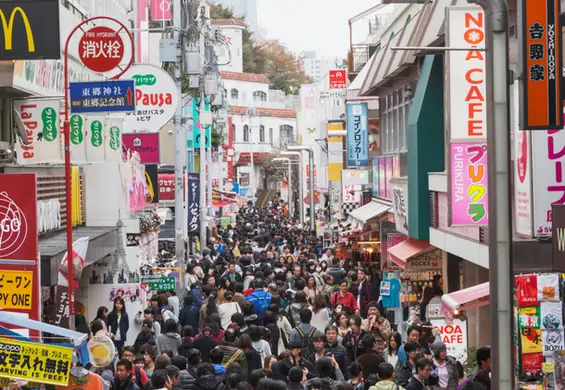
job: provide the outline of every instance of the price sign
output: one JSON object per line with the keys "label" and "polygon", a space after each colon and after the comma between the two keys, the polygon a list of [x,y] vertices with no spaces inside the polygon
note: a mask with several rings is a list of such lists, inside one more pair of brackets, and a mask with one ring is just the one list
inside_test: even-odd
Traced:
{"label": "price sign", "polygon": [[176,282],[174,277],[152,277],[150,278],[142,278],[140,283],[146,284],[150,290],[176,290]]}

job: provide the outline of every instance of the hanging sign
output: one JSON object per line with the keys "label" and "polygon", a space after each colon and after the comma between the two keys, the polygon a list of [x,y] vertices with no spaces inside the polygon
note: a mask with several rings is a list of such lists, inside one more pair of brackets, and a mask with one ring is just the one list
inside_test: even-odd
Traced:
{"label": "hanging sign", "polygon": [[345,89],[347,86],[347,71],[338,69],[339,70],[329,70],[329,85],[330,89]]}
{"label": "hanging sign", "polygon": [[168,277],[162,276],[164,277],[159,277],[141,278],[141,283],[146,285],[148,290],[154,291],[167,290],[175,290],[176,286],[176,282],[174,277]]}
{"label": "hanging sign", "polygon": [[188,218],[188,233],[196,233],[200,231],[200,179],[199,174],[195,173],[188,173],[188,198],[187,202]]}
{"label": "hanging sign", "polygon": [[348,166],[351,167],[368,166],[369,153],[368,140],[368,107],[367,103],[347,103],[347,140],[348,162]]}
{"label": "hanging sign", "polygon": [[527,130],[537,130],[560,129],[564,127],[562,111],[562,86],[561,82],[562,62],[561,28],[559,18],[561,10],[560,0],[548,0],[541,2],[534,0],[520,0],[518,4],[518,33],[522,43],[520,57],[522,59],[521,64],[522,83],[520,109],[520,128]]}
{"label": "hanging sign", "polygon": [[136,134],[123,134],[122,137],[123,147],[127,150],[138,152],[140,157],[140,162],[143,164],[157,164],[160,162],[159,145],[159,133],[138,133]]}

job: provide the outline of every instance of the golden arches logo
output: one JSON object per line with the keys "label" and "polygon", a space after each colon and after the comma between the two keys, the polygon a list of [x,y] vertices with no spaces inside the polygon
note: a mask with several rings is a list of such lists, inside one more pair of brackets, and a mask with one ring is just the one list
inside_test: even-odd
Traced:
{"label": "golden arches logo", "polygon": [[4,34],[5,50],[12,50],[13,44],[13,29],[15,17],[18,12],[20,14],[24,24],[28,44],[28,48],[29,52],[35,52],[35,44],[32,30],[30,25],[29,20],[24,10],[20,7],[15,7],[12,11],[8,22],[3,10],[0,10],[0,17]]}

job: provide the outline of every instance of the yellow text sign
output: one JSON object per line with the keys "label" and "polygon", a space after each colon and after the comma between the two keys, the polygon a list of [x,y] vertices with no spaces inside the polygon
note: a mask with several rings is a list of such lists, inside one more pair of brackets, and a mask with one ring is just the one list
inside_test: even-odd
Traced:
{"label": "yellow text sign", "polygon": [[4,338],[0,338],[0,377],[15,379],[19,379],[41,383],[57,385],[68,385],[73,352],[72,348],[63,347]]}
{"label": "yellow text sign", "polygon": [[33,271],[22,271],[0,270],[0,309],[32,309],[33,277]]}

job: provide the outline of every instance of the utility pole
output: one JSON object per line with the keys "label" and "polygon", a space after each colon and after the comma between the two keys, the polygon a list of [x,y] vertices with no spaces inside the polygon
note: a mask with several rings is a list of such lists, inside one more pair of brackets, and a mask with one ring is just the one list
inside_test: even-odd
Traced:
{"label": "utility pole", "polygon": [[[183,100],[181,97],[178,102],[175,113],[174,120],[175,142],[175,256],[181,269],[180,280],[184,280],[186,258],[184,232],[186,215],[185,211],[184,190],[184,170],[186,165],[187,153],[187,149],[185,132],[182,125],[183,105]],[[176,45],[176,61],[174,64],[174,78],[178,96],[182,96],[182,74],[181,69],[184,51],[184,47],[183,32],[184,30],[181,6],[181,0],[174,0],[173,5],[173,35]],[[184,284],[180,282],[177,291],[180,292]]]}
{"label": "utility pole", "polygon": [[201,69],[200,92],[200,151],[199,155],[200,159],[200,231],[200,248],[201,253],[207,245],[206,235],[207,223],[207,216],[206,207],[207,203],[206,194],[206,143],[205,139],[206,131],[206,126],[203,124],[206,110],[205,93],[205,71],[206,67],[205,50],[206,43],[205,41],[207,32],[206,27],[207,22],[206,15],[206,4],[204,0],[200,0],[199,12],[200,48],[200,61]]}

